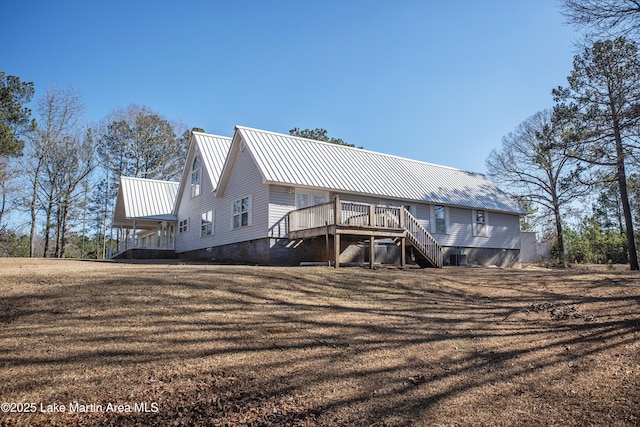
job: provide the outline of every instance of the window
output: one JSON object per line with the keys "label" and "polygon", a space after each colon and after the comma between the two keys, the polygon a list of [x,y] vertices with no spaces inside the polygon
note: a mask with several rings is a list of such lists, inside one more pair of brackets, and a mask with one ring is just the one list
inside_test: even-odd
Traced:
{"label": "window", "polygon": [[250,198],[246,196],[245,198],[235,201],[233,205],[233,228],[238,228],[250,225],[249,217],[250,209]]}
{"label": "window", "polygon": [[296,208],[299,209],[311,206],[325,203],[326,199],[326,193],[320,192],[313,192],[306,190],[296,190]]}
{"label": "window", "polygon": [[200,161],[199,156],[196,156],[194,160],[192,165],[191,180],[191,197],[195,197],[201,194],[201,171],[202,170]]}
{"label": "window", "polygon": [[485,237],[487,236],[487,216],[485,211],[481,210],[475,210],[474,213],[474,236],[478,236]]}
{"label": "window", "polygon": [[440,234],[447,234],[446,219],[446,211],[445,207],[437,204],[434,208],[435,214],[435,233]]}
{"label": "window", "polygon": [[179,233],[184,233],[188,231],[189,221],[188,217],[187,219],[183,220],[179,222]]}
{"label": "window", "polygon": [[208,236],[213,234],[213,211],[210,211],[203,213],[201,217],[201,237],[203,237]]}

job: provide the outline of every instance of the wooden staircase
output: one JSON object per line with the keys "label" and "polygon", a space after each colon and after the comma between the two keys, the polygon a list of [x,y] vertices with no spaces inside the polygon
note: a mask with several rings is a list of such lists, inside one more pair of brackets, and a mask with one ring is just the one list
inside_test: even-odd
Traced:
{"label": "wooden staircase", "polygon": [[[367,236],[371,244],[370,252],[374,253],[374,242],[376,238],[391,238],[403,247],[403,252],[408,243],[414,248],[413,255],[414,261],[422,267],[430,267],[441,268],[443,264],[443,250],[441,246],[435,239],[404,206],[394,206],[378,205],[356,202],[344,201],[337,196],[332,201],[295,210],[289,213],[288,222],[289,226],[288,239],[293,240],[311,238],[319,236],[334,236],[334,254],[340,254],[340,235]],[[339,267],[337,259],[334,266]]]}
{"label": "wooden staircase", "polygon": [[443,262],[443,251],[441,246],[421,224],[417,220],[413,215],[405,209],[402,209],[402,223],[406,237],[411,244],[416,250],[414,253],[415,262],[423,268],[429,267],[442,268]]}

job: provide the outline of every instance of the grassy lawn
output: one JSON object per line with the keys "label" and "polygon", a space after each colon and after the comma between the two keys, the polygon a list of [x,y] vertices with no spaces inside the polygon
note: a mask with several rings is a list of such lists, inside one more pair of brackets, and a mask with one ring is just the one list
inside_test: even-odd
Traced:
{"label": "grassy lawn", "polygon": [[450,268],[435,270],[284,268],[198,265],[132,264],[46,260],[0,259],[0,402],[16,403],[11,409],[35,413],[0,412],[0,425],[325,425],[636,425],[640,423],[640,274],[603,268],[556,270],[538,268],[516,269]]}

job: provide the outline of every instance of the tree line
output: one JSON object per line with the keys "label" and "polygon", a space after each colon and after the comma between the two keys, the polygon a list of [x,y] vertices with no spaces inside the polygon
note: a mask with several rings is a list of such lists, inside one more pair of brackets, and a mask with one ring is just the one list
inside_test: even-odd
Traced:
{"label": "tree line", "polygon": [[[102,258],[109,239],[111,218],[121,175],[173,181],[181,176],[190,133],[183,124],[172,122],[147,107],[134,105],[113,111],[98,124],[90,125],[84,117],[85,107],[77,91],[72,88],[61,89],[53,86],[35,101],[35,112],[27,107],[35,94],[34,84],[0,71],[0,256],[62,257],[67,256]],[[24,220],[18,227],[29,231],[20,233],[8,228],[6,218],[9,213]]]}
{"label": "tree line", "polygon": [[549,109],[535,113],[504,137],[500,148],[492,151],[486,162],[489,175],[517,198],[528,213],[525,226],[542,232],[545,239],[553,242],[553,254],[562,265],[571,262],[628,262],[631,269],[638,270],[636,227],[640,220],[640,81],[640,57],[636,40],[640,37],[640,8],[636,0],[563,0],[561,9],[567,19],[585,33],[567,80],[567,84],[551,90],[554,103]]}

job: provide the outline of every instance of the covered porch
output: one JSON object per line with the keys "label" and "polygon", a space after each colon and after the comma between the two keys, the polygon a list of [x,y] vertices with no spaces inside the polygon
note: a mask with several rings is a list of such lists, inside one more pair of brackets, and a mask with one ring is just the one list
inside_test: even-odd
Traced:
{"label": "covered porch", "polygon": [[159,256],[164,254],[158,251],[174,252],[177,219],[173,212],[176,197],[179,186],[178,182],[163,181],[123,176],[120,181],[112,222],[112,229],[117,229],[116,248],[112,252],[111,258],[121,257],[123,253],[136,250],[156,251]]}
{"label": "covered porch", "polygon": [[170,215],[163,215],[151,218],[136,218],[121,220],[114,219],[111,227],[117,229],[116,238],[116,249],[112,254],[113,259],[128,251],[135,249],[144,249],[164,251],[174,251],[175,247],[175,241],[176,219]]}

